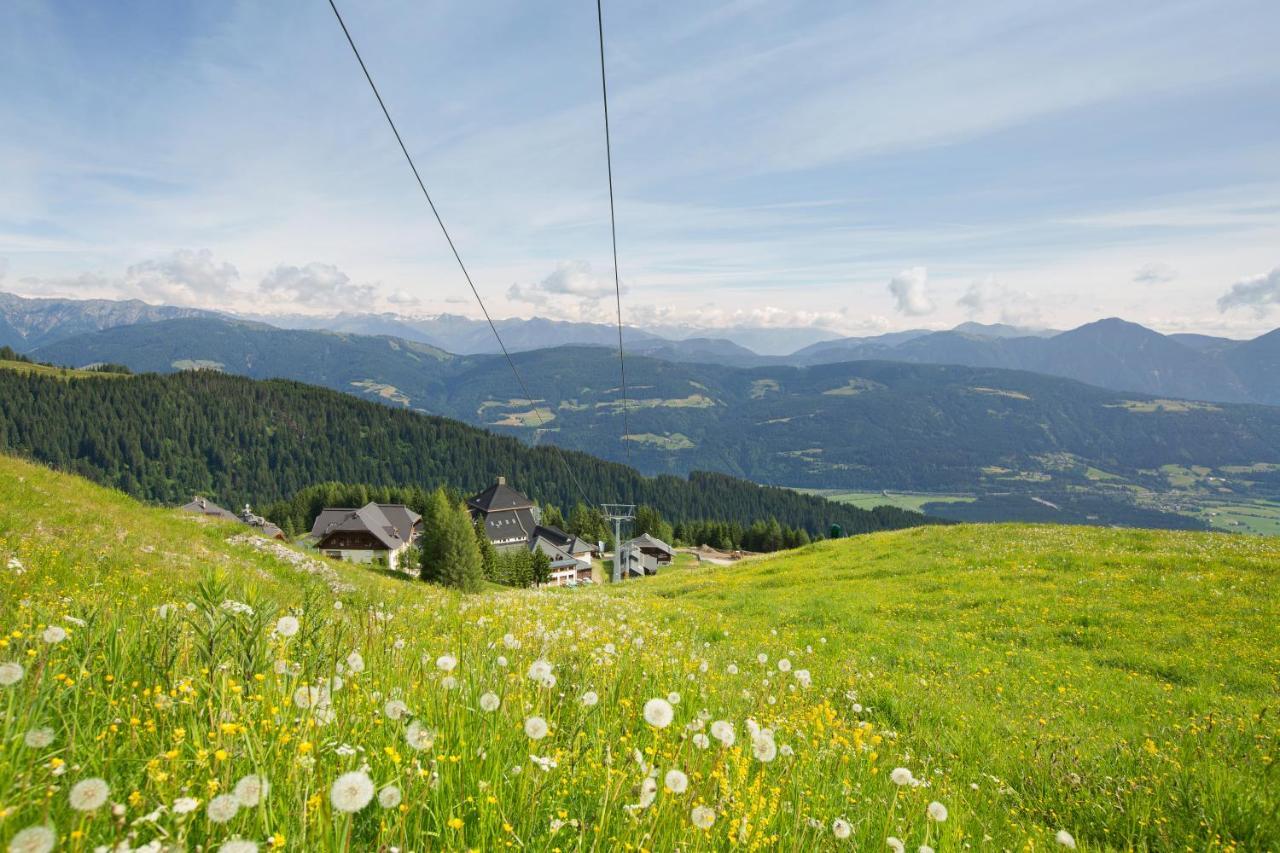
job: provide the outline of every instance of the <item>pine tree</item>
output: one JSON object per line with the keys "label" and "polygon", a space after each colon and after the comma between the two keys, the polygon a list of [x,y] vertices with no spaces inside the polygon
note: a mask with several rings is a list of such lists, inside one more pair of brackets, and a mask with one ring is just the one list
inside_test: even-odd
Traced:
{"label": "pine tree", "polygon": [[497,552],[486,532],[483,519],[479,517],[474,520],[473,528],[481,558],[482,572],[485,579],[491,581],[497,580]]}
{"label": "pine tree", "polygon": [[530,563],[531,579],[536,586],[540,586],[550,580],[551,564],[549,556],[540,549],[532,552]]}
{"label": "pine tree", "polygon": [[477,592],[482,588],[484,573],[480,548],[475,536],[475,530],[465,505],[460,502],[452,505],[446,503],[441,526],[443,544],[440,581],[445,585],[469,592]]}
{"label": "pine tree", "polygon": [[446,553],[446,544],[450,506],[444,490],[440,488],[431,494],[423,514],[423,530],[421,550],[420,577],[423,581],[443,582]]}

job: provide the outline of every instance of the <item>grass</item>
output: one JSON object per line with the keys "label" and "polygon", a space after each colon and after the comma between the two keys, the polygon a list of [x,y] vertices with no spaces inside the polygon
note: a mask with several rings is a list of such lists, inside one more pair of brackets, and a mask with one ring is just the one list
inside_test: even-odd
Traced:
{"label": "grass", "polygon": [[[727,567],[688,567],[617,587],[487,592],[469,598],[360,567],[325,563],[332,575],[306,572],[240,541],[245,527],[200,522],[26,463],[0,457],[0,662],[21,662],[24,678],[0,691],[0,843],[27,826],[49,824],[69,850],[152,842],[209,851],[235,837],[289,850],[553,850],[884,849],[889,835],[938,849],[1047,849],[1064,829],[1085,849],[1273,849],[1279,846],[1277,574],[1280,542],[1252,537],[1009,525],[920,529],[828,542]],[[398,788],[400,804],[340,812],[329,797],[333,781],[350,772],[365,772],[376,789]],[[270,794],[223,824],[210,821],[206,806],[251,773],[270,780]],[[109,803],[90,813],[70,809],[68,790],[90,776],[107,780]],[[661,729],[644,720],[644,704],[676,692],[673,724]],[[699,745],[715,719],[733,722],[736,743]],[[550,662],[556,683],[546,687],[527,674],[538,659]],[[688,775],[687,791],[668,791],[663,782],[674,767]],[[695,805],[711,808],[715,823],[704,831],[690,821]],[[524,727],[533,716],[547,721],[548,736],[531,740]],[[922,784],[896,787],[888,777],[903,766]],[[272,630],[289,613],[302,627],[288,638]],[[49,728],[49,746],[26,747],[27,733]],[[946,804],[945,823],[925,817],[930,801]],[[847,841],[831,833],[837,818],[851,824]],[[432,736],[409,743],[410,719]],[[190,814],[173,809],[182,796],[199,800]],[[50,625],[68,631],[61,643],[43,639]],[[392,700],[405,702],[410,716],[387,714]]]}
{"label": "grass", "polygon": [[23,374],[34,374],[65,379],[126,378],[128,374],[123,374],[52,366],[14,360],[0,360],[0,369],[9,370]]}
{"label": "grass", "polygon": [[926,504],[937,503],[971,503],[976,499],[972,496],[917,492],[912,493],[896,492],[864,492],[852,491],[799,489],[798,491],[821,495],[831,500],[852,505],[864,509],[872,509],[878,506],[889,506],[921,512]]}

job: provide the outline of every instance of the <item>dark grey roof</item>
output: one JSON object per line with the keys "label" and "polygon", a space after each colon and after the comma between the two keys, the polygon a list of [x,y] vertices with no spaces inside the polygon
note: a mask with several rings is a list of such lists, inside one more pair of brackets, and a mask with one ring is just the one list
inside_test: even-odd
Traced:
{"label": "dark grey roof", "polygon": [[497,482],[467,501],[468,505],[483,513],[489,513],[497,511],[532,508],[534,504],[529,498],[506,484],[505,478],[499,478]]}
{"label": "dark grey roof", "polygon": [[595,551],[598,547],[572,534],[566,532],[557,527],[549,525],[538,525],[535,529],[533,535],[544,537],[564,551],[572,555],[576,555]]}
{"label": "dark grey roof", "polygon": [[674,549],[666,543],[654,537],[647,533],[623,543],[623,548],[657,549],[674,556]]}
{"label": "dark grey roof", "polygon": [[[372,502],[357,510],[339,510],[327,509],[322,512],[313,528],[313,533],[322,538],[337,532],[369,532],[383,545],[390,550],[397,550],[406,543],[398,534],[396,528],[383,512],[379,505]],[[327,513],[345,513],[331,522],[316,534],[316,527]]]}
{"label": "dark grey roof", "polygon": [[401,539],[407,542],[412,541],[415,526],[421,521],[421,516],[402,504],[377,504],[378,507],[395,528],[397,533]]}
{"label": "dark grey roof", "polygon": [[496,543],[530,539],[537,525],[534,519],[531,506],[512,510],[488,512],[484,514],[485,531],[490,540]]}
{"label": "dark grey roof", "polygon": [[240,521],[240,519],[233,513],[200,496],[195,496],[192,501],[179,507],[181,510],[194,513],[211,516],[224,520]]}
{"label": "dark grey roof", "polygon": [[582,567],[583,562],[558,546],[544,536],[535,536],[530,542],[530,551],[540,551],[546,554],[550,559],[551,569],[558,569],[576,567]]}

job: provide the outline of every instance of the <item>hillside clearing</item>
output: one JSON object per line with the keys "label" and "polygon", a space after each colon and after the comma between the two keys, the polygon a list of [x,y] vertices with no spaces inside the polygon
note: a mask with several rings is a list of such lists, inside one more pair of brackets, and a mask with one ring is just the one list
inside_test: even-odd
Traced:
{"label": "hillside clearing", "polygon": [[[830,542],[729,567],[690,568],[618,587],[486,593],[466,599],[404,578],[332,563],[344,588],[231,540],[245,528],[196,522],[34,465],[2,457],[0,468],[0,583],[0,662],[21,662],[24,677],[6,687],[0,759],[0,839],[49,820],[64,838],[80,830],[85,846],[166,838],[190,848],[240,837],[302,849],[448,848],[615,849],[881,849],[887,834],[938,849],[1048,847],[1057,831],[1069,830],[1082,849],[1276,847],[1276,811],[1277,572],[1280,542],[1224,535],[1016,526],[928,528]],[[331,803],[330,783],[365,766],[374,792],[395,786],[400,804],[364,806],[351,817]],[[253,772],[270,780],[270,794],[257,806],[236,805],[227,824],[209,820],[208,805]],[[67,790],[95,775],[106,780],[125,817],[69,811]],[[732,747],[707,737],[716,719],[733,723]],[[922,784],[897,788],[888,777],[900,765]],[[49,729],[48,746],[24,747],[28,733]],[[945,823],[925,816],[932,800],[947,806]],[[181,796],[199,801],[189,815],[171,811]],[[299,619],[297,635],[278,627],[286,612]],[[831,834],[837,818],[851,825],[847,842]]]}

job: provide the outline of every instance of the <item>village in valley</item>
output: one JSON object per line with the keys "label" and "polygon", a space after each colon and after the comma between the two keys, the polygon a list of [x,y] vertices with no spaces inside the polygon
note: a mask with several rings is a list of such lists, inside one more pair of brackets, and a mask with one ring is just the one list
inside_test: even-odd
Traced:
{"label": "village in valley", "polygon": [[[647,531],[626,540],[613,552],[604,540],[588,541],[543,518],[544,512],[538,504],[499,476],[491,486],[464,501],[483,553],[490,547],[498,559],[506,558],[544,566],[544,578],[535,572],[531,579],[536,585],[570,586],[653,576],[676,560],[676,549]],[[428,533],[423,516],[404,504],[370,502],[360,507],[325,507],[315,517],[308,534],[297,542],[328,558],[378,566],[406,574],[419,575],[421,546]],[[241,522],[268,538],[288,542],[286,531],[246,506],[237,514],[200,495],[178,509],[215,520]],[[692,551],[696,558],[720,561],[737,558],[741,553],[723,554],[704,548]]]}

